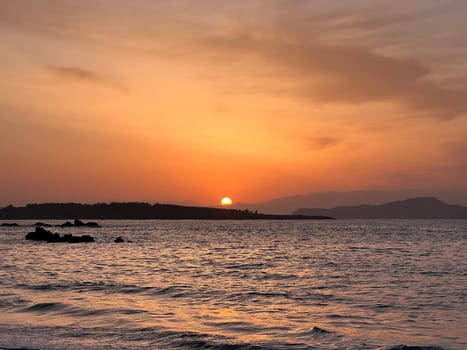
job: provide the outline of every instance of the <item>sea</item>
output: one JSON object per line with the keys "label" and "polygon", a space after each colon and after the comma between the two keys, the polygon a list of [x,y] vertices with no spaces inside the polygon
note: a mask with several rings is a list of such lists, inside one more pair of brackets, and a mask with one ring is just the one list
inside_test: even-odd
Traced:
{"label": "sea", "polygon": [[[263,220],[242,221],[162,220],[145,221],[103,220],[100,228],[50,228],[53,232],[95,236],[96,243],[49,243],[24,240],[35,221],[16,221],[21,227],[0,227],[0,349],[44,350],[67,349],[252,349],[383,349],[392,350],[467,349],[467,220],[375,220],[285,221]],[[113,243],[121,235],[127,242]],[[55,225],[64,222],[48,220]]]}

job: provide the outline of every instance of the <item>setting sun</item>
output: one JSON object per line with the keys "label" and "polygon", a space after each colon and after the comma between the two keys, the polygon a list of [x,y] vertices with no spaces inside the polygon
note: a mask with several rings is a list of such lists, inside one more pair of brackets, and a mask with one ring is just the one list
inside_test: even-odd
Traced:
{"label": "setting sun", "polygon": [[221,205],[224,206],[228,206],[232,205],[232,200],[228,197],[224,197],[221,201]]}

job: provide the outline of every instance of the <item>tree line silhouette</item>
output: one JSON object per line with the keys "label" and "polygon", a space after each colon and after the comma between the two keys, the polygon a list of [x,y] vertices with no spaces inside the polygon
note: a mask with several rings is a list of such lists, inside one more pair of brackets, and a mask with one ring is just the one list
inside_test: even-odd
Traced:
{"label": "tree line silhouette", "polygon": [[283,215],[261,214],[256,211],[218,208],[185,206],[166,204],[153,204],[141,202],[125,202],[115,203],[108,203],[85,204],[77,203],[55,203],[29,204],[23,207],[17,207],[10,205],[0,209],[0,219],[8,220],[21,219],[68,219],[72,218],[89,219],[205,219],[216,220],[235,219],[239,220],[244,219],[327,219],[330,217],[294,215]]}

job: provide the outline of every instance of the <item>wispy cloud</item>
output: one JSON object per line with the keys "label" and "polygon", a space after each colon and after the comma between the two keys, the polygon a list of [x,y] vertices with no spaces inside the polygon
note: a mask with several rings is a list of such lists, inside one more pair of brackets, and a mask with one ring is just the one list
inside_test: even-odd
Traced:
{"label": "wispy cloud", "polygon": [[431,69],[416,59],[390,57],[376,53],[369,49],[359,47],[330,45],[311,39],[306,40],[258,39],[249,35],[229,36],[206,38],[205,43],[210,50],[236,57],[240,56],[247,57],[255,56],[265,63],[273,65],[283,69],[282,78],[296,83],[296,88],[289,90],[296,95],[317,103],[336,103],[359,104],[375,102],[394,102],[410,108],[416,112],[428,113],[442,119],[457,117],[467,114],[467,89],[449,89],[429,80]]}
{"label": "wispy cloud", "polygon": [[110,78],[104,76],[96,72],[84,68],[71,66],[58,66],[49,64],[44,66],[47,71],[60,79],[66,80],[72,82],[82,82],[91,84],[95,84],[115,89],[121,92],[126,92],[127,89],[121,84],[117,82]]}

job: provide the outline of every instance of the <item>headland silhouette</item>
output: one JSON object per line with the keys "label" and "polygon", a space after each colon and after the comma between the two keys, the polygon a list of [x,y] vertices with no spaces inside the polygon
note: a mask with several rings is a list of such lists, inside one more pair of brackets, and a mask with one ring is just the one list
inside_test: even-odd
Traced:
{"label": "headland silhouette", "polygon": [[141,202],[128,202],[124,203],[100,203],[96,204],[62,203],[29,204],[23,207],[17,207],[10,205],[0,209],[0,219],[7,220],[35,219],[39,220],[52,219],[68,219],[72,218],[89,219],[135,219],[139,220],[150,219],[163,219],[180,220],[185,219],[204,220],[246,220],[265,219],[288,220],[307,220],[332,219],[332,217],[319,215],[314,216],[300,215],[281,215],[263,214],[249,210],[227,209],[204,207],[184,206],[165,204],[152,204]]}
{"label": "headland silhouette", "polygon": [[434,197],[427,197],[423,198],[413,198],[405,200],[391,202],[380,205],[371,205],[365,204],[354,206],[341,206],[330,209],[318,208],[305,208],[299,209],[294,212],[295,215],[329,215],[338,218],[365,219],[467,219],[467,207],[458,205],[453,205],[445,203]]}

